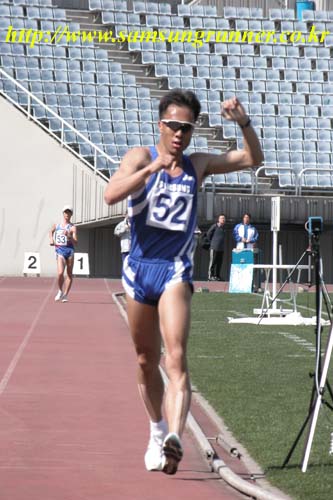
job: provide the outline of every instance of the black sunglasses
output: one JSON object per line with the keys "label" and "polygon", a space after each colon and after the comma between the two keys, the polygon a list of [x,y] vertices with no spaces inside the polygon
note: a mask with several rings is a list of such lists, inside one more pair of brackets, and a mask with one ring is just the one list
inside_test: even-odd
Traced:
{"label": "black sunglasses", "polygon": [[175,132],[179,131],[180,129],[183,133],[187,133],[193,130],[195,125],[193,123],[185,121],[179,121],[173,120],[163,119],[160,121]]}

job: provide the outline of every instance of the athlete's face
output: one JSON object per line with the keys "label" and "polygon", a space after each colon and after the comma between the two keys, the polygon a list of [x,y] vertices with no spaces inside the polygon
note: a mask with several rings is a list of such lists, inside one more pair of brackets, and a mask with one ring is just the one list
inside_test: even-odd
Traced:
{"label": "athlete's face", "polygon": [[63,212],[64,219],[67,221],[70,221],[72,214],[72,212],[68,210],[67,210]]}
{"label": "athlete's face", "polygon": [[182,107],[175,105],[170,105],[165,112],[158,124],[160,132],[160,141],[169,154],[177,156],[177,154],[182,153],[188,146],[191,140],[194,128],[194,118],[193,113],[189,107]]}

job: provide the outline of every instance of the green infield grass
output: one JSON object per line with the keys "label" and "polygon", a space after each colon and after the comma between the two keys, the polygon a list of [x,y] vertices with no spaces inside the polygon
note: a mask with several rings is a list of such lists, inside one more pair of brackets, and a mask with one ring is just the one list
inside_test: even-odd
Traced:
{"label": "green infield grass", "polygon": [[[262,297],[254,294],[196,293],[193,298],[191,333],[188,350],[189,365],[192,382],[223,419],[236,438],[265,471],[268,480],[295,499],[310,500],[331,500],[333,496],[333,455],[329,455],[330,445],[330,436],[333,431],[333,412],[325,404],[321,405],[307,471],[303,473],[300,468],[307,431],[304,432],[287,466],[282,471],[281,467],[308,413],[313,384],[309,374],[315,370],[315,357],[316,334],[314,326],[268,326],[248,324],[233,324],[228,322],[228,317],[253,316],[253,308],[261,306]],[[305,317],[315,316],[315,294],[306,292],[297,296],[298,311]],[[331,328],[326,326],[323,330],[323,351]],[[333,360],[331,360],[328,378],[333,384]],[[324,395],[329,403],[333,403],[327,390]]]}

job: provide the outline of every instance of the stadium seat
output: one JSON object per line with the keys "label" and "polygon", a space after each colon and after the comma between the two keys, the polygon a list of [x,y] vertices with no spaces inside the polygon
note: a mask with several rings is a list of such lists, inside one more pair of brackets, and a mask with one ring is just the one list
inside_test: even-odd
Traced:
{"label": "stadium seat", "polygon": [[[236,139],[238,147],[242,145],[242,135],[236,126],[222,120],[219,107],[221,100],[231,97],[236,93],[249,111],[258,134],[262,137],[265,154],[276,154],[275,147],[302,168],[303,153],[317,154],[316,159],[326,166],[331,158],[331,129],[333,117],[333,67],[330,51],[333,46],[333,36],[327,36],[324,44],[307,43],[278,44],[229,43],[223,40],[197,45],[190,43],[174,42],[170,44],[149,42],[128,44],[128,49],[141,54],[139,61],[155,70],[155,76],[171,89],[181,87],[195,90],[202,103],[202,113],[208,113],[208,126],[221,128],[224,139]],[[124,72],[120,63],[110,61],[108,51],[87,43],[68,43],[64,40],[58,44],[16,44],[0,43],[1,66],[64,117],[89,122],[89,127],[95,127],[98,119],[101,135],[112,133],[111,111],[128,112],[129,130],[134,136],[133,142],[143,142],[146,133],[153,144],[154,122],[157,118],[156,99],[151,100],[149,89],[137,85],[136,76]],[[127,30],[127,25],[168,29],[183,28],[215,30],[250,29],[255,32],[265,30],[301,31],[305,35],[314,20],[321,29],[333,21],[327,11],[316,11],[312,20],[296,21],[293,9],[270,9],[269,18],[264,18],[262,9],[230,6],[224,8],[225,17],[217,16],[216,7],[207,5],[177,5],[178,15],[171,13],[170,3],[134,1],[130,11],[130,4],[122,0],[88,0],[89,11],[102,13],[101,20],[124,26]],[[73,32],[79,29],[79,24],[66,20],[66,10],[53,7],[52,2],[16,0],[13,2],[2,2],[0,6],[0,19],[15,18],[20,26],[51,31],[65,21]],[[23,105],[27,105],[27,97],[7,83],[8,93]],[[123,152],[128,143],[126,138],[126,143],[114,144],[113,155]],[[288,172],[284,172],[284,177],[277,176],[286,185],[296,179]],[[36,117],[45,118],[41,106],[35,106]],[[192,148],[205,149],[200,140],[194,139]],[[268,159],[271,168],[275,167],[272,155]],[[125,126],[125,120],[119,120],[119,127]],[[52,130],[58,126],[53,119],[51,125]],[[310,185],[310,178],[305,182]]]}

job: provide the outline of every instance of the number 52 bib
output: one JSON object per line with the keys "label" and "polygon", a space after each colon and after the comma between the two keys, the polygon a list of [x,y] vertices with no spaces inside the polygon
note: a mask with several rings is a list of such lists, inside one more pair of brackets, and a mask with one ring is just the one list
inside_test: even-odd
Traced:
{"label": "number 52 bib", "polygon": [[187,229],[190,217],[193,201],[193,194],[177,192],[166,192],[156,192],[150,197],[146,223],[147,225],[174,231],[180,231],[185,232]]}

